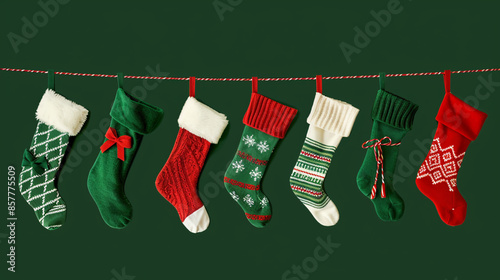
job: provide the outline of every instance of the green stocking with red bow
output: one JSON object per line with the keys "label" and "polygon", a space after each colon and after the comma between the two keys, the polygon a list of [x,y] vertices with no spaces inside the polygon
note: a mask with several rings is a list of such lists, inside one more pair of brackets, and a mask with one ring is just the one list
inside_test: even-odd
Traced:
{"label": "green stocking with red bow", "polygon": [[157,107],[148,104],[131,96],[122,89],[121,84],[121,74],[119,74],[119,87],[110,113],[111,119],[110,126],[105,135],[106,139],[100,148],[101,151],[89,173],[87,185],[90,193],[99,209],[101,215],[106,224],[113,228],[123,228],[128,224],[132,217],[132,207],[124,192],[124,186],[129,170],[140,145],[142,139],[145,134],[149,134],[157,128],[163,116],[163,110]]}

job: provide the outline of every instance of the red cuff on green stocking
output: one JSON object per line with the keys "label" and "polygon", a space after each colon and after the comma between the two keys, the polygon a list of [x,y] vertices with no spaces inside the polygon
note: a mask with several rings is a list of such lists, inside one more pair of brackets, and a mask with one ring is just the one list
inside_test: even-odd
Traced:
{"label": "red cuff on green stocking", "polygon": [[271,207],[268,199],[261,190],[260,183],[265,171],[271,155],[279,139],[284,137],[291,123],[297,112],[296,109],[289,107],[256,93],[252,93],[250,104],[243,120],[245,125],[242,137],[239,143],[238,150],[225,174],[224,181],[225,186],[233,199],[238,203],[245,213],[246,217],[250,223],[256,227],[263,227],[271,220]]}

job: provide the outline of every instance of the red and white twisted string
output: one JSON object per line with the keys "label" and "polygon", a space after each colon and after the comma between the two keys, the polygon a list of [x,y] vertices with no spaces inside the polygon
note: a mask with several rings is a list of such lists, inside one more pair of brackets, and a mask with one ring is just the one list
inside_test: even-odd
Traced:
{"label": "red and white twisted string", "polygon": [[[380,168],[382,181],[381,188],[381,197],[384,198],[386,197],[385,192],[385,183],[384,174],[383,159],[383,155],[382,146],[397,146],[401,144],[401,142],[395,143],[393,144],[391,139],[387,136],[380,139],[372,139],[367,141],[362,144],[362,148],[366,149],[370,148],[374,148],[374,152],[375,158],[377,165],[374,183],[372,188],[371,193],[370,199],[374,199],[376,195],[377,189],[377,185],[379,170]],[[373,144],[369,145],[366,144],[373,142]],[[387,139],[389,141],[382,142]]]}
{"label": "red and white twisted string", "polygon": [[[55,71],[54,74],[59,75],[65,75],[78,76],[93,77],[116,78],[117,75],[85,73]],[[135,76],[129,75],[123,77],[129,79],[142,79],[165,80],[175,80],[188,81],[190,77],[168,77],[146,76]],[[322,78],[326,80],[345,79],[354,79],[375,78],[379,78],[378,73],[373,75],[361,75],[339,76],[323,76]],[[386,74],[386,77],[402,77],[421,76],[440,75],[445,74],[443,70],[438,72],[405,73],[399,74]],[[316,80],[316,77],[287,77],[285,78],[258,78],[258,81],[288,81],[311,80]],[[196,81],[252,81],[252,78],[198,78],[197,76]],[[48,70],[32,70],[26,69],[4,68],[0,68],[1,71],[25,72],[30,73],[48,74]],[[500,71],[500,68],[491,68],[489,69],[462,70],[450,71],[454,74],[463,73],[470,73],[487,72]]]}

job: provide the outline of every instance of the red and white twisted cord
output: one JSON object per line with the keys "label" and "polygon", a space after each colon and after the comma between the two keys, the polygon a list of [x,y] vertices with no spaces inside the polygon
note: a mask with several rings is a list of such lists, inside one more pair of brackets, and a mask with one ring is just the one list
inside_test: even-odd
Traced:
{"label": "red and white twisted cord", "polygon": [[[378,176],[379,174],[379,169],[381,172],[381,181],[382,179],[381,188],[381,198],[386,198],[385,189],[385,181],[384,172],[383,159],[384,161],[382,146],[387,146],[391,147],[396,146],[400,146],[401,142],[396,143],[392,143],[392,139],[386,136],[380,139],[372,139],[367,141],[362,144],[362,149],[374,148],[374,153],[375,159],[377,164],[375,177],[371,192],[370,198],[372,200],[376,197]],[[372,143],[371,146],[367,144]],[[384,140],[388,140],[385,143]]]}
{"label": "red and white twisted cord", "polygon": [[[54,74],[59,75],[65,75],[78,76],[93,77],[116,78],[117,75],[85,73],[55,71]],[[123,78],[132,79],[141,79],[164,80],[175,80],[188,81],[190,77],[168,77],[146,76],[136,76],[128,75]],[[405,73],[399,74],[386,74],[386,77],[404,77],[421,76],[440,75],[445,74],[443,70],[438,72]],[[378,73],[373,75],[362,75],[340,76],[323,76],[322,78],[326,80],[345,79],[379,78]],[[316,77],[288,77],[286,78],[258,78],[258,81],[288,81],[311,80],[316,80]],[[198,78],[197,76],[196,81],[252,81],[252,78]],[[461,70],[451,71],[452,74],[487,72],[500,71],[500,68],[491,68],[489,69]],[[0,68],[1,71],[23,72],[32,73],[47,74],[48,70],[32,70],[26,69],[4,68]]]}

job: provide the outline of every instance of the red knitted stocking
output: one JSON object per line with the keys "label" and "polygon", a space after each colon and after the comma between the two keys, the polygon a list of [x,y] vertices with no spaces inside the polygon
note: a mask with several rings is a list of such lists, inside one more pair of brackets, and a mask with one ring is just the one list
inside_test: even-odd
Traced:
{"label": "red knitted stocking", "polygon": [[204,164],[206,156],[210,147],[210,142],[202,138],[197,136],[180,127],[175,144],[169,158],[156,179],[156,186],[161,195],[175,207],[183,224],[191,231],[197,232],[209,225],[209,220],[208,215],[197,193],[197,185],[199,176]]}
{"label": "red knitted stocking", "polygon": [[172,151],[166,163],[159,174],[156,180],[156,186],[159,193],[175,207],[184,226],[193,233],[202,232],[208,227],[210,220],[207,212],[197,193],[197,188],[198,180],[211,144],[217,144],[219,139],[228,123],[225,115],[219,113],[202,103],[198,101],[193,97],[189,97],[182,110],[178,120],[180,127],[177,138]]}
{"label": "red knitted stocking", "polygon": [[472,107],[452,94],[448,90],[441,105],[436,119],[438,122],[438,127],[429,152],[425,160],[419,170],[416,180],[416,184],[420,191],[434,203],[441,218],[445,223],[451,226],[456,226],[462,224],[465,220],[467,209],[467,203],[458,190],[457,179],[458,172],[460,168],[466,151],[471,141],[476,139],[487,116],[486,114]]}

